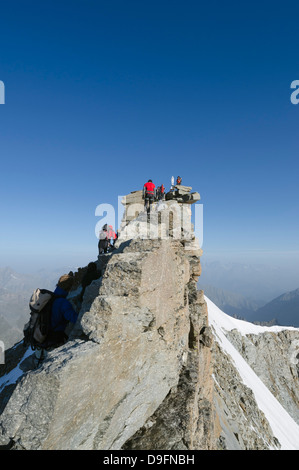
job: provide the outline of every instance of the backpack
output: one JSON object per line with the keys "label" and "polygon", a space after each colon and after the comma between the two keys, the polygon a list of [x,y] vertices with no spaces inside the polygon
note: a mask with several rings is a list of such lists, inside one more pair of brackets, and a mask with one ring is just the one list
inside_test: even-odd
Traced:
{"label": "backpack", "polygon": [[52,292],[46,289],[38,289],[33,292],[29,302],[30,314],[30,318],[29,322],[25,324],[23,332],[24,332],[24,345],[26,346],[30,345],[33,350],[42,345],[46,342],[50,329],[52,308],[53,302],[57,296]]}

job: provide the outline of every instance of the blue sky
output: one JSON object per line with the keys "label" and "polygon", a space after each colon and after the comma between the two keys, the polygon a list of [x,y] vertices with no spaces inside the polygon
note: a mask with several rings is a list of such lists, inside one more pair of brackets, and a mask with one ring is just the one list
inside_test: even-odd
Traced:
{"label": "blue sky", "polygon": [[82,265],[97,257],[96,223],[95,208],[103,202],[117,206],[118,196],[141,188],[149,178],[169,188],[171,176],[181,175],[184,183],[200,193],[204,211],[204,256],[273,261],[274,258],[299,263],[298,172],[298,138],[299,106],[291,103],[291,82],[299,78],[298,41],[298,3],[265,1],[239,2],[159,1],[143,2],[137,1],[53,0],[35,1],[11,0],[0,4],[0,79],[5,83],[5,105],[0,105],[0,211],[1,223],[0,266],[9,265],[17,269],[53,266],[63,264]]}

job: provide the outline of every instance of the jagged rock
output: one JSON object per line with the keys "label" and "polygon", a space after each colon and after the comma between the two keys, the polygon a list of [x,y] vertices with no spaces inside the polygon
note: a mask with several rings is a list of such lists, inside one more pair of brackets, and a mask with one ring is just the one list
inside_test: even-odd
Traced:
{"label": "jagged rock", "polygon": [[128,204],[132,204],[139,203],[143,205],[144,205],[143,198],[143,192],[142,190],[132,191],[129,195],[124,196],[122,200],[122,204],[126,205]]}
{"label": "jagged rock", "polygon": [[[2,416],[1,423],[2,435],[8,435],[24,449],[68,449],[77,448],[118,449],[137,431],[162,403],[172,388],[176,387],[180,379],[181,371],[187,360],[190,325],[188,295],[188,285],[194,269],[194,259],[189,264],[189,254],[179,241],[135,239],[121,245],[121,249],[106,258],[103,276],[86,288],[78,323],[72,335],[72,341],[52,352],[41,368],[27,375],[18,385]],[[88,341],[77,339],[83,334]],[[44,432],[39,432],[41,426]]]}
{"label": "jagged rock", "polygon": [[182,185],[175,185],[174,188],[176,192],[178,195],[182,195],[190,193],[190,192],[192,189],[193,188],[188,186]]}
{"label": "jagged rock", "polygon": [[194,281],[189,281],[188,286],[188,300],[190,316],[189,346],[186,363],[182,366],[179,380],[177,386],[173,387],[165,399],[156,411],[138,431],[135,435],[124,444],[123,449],[146,450],[165,450],[211,449],[216,448],[218,437],[215,433],[213,395],[213,380],[211,374],[211,352],[210,347],[213,341],[210,334],[207,347],[203,347],[201,334],[205,328],[208,333],[206,305],[202,291],[198,292]]}
{"label": "jagged rock", "polygon": [[261,334],[255,334],[241,335],[237,330],[233,330],[228,333],[228,337],[232,343],[272,393],[299,425],[299,375],[297,367],[297,361],[292,358],[292,354],[299,353],[299,331],[287,329],[276,333],[272,332],[265,332]]}
{"label": "jagged rock", "polygon": [[134,191],[132,192],[128,195],[123,197],[121,201],[125,208],[125,216],[126,224],[131,221],[135,219],[144,209],[144,205],[143,192],[142,190],[138,191]]}
{"label": "jagged rock", "polygon": [[172,190],[167,193],[166,194],[166,199],[167,201],[171,200],[175,200],[179,202],[179,203],[188,204],[192,204],[200,200],[200,193],[196,192],[191,193],[192,187],[185,186],[181,185],[175,185]]}
{"label": "jagged rock", "polygon": [[[125,198],[125,211],[118,239],[113,252],[101,255],[96,262],[103,275],[86,288],[82,303],[79,299],[80,281],[85,268],[75,274],[77,290],[71,293],[71,302],[80,308],[78,320],[66,344],[49,353],[47,358],[38,369],[28,371],[29,355],[23,363],[23,373],[16,383],[5,381],[6,374],[13,373],[17,358],[10,360],[12,370],[6,367],[0,387],[5,401],[0,419],[0,444],[13,449],[123,449],[163,449],[167,450],[212,449],[279,449],[280,445],[264,413],[259,407],[253,390],[245,384],[233,360],[222,347],[222,343],[210,322],[206,299],[202,290],[197,290],[197,280],[201,272],[200,258],[202,252],[192,230],[190,205],[172,199],[153,205],[150,221],[141,206],[128,221],[127,216],[140,201],[141,192],[135,192]],[[294,416],[298,387],[297,364],[287,370],[287,356],[294,337],[289,333],[278,335],[245,336],[230,330],[226,336],[289,411]],[[261,358],[272,367],[262,366]],[[277,352],[272,359],[273,347]]]}
{"label": "jagged rock", "polygon": [[182,201],[188,204],[192,204],[200,200],[200,194],[197,192],[193,192],[195,193],[191,193],[189,198],[185,201]]}
{"label": "jagged rock", "polygon": [[214,361],[215,392],[214,399],[219,427],[220,437],[218,441],[222,448],[233,450],[263,450],[280,447],[279,443],[273,434],[272,430],[265,416],[257,405],[255,398],[252,392],[243,382],[238,372],[229,357],[224,353],[215,341],[213,349]]}

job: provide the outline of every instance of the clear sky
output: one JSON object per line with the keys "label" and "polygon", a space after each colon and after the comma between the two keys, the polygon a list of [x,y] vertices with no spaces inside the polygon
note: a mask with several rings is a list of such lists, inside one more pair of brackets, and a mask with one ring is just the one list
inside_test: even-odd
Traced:
{"label": "clear sky", "polygon": [[149,178],[169,188],[171,175],[182,176],[184,183],[200,193],[204,211],[204,254],[216,257],[226,255],[254,260],[261,258],[299,260],[299,162],[299,106],[291,103],[291,81],[299,79],[299,53],[298,2],[252,1],[160,1],[42,0],[9,0],[0,4],[0,79],[5,83],[5,104],[0,106],[0,211],[1,223],[0,266],[9,265],[14,268],[51,267],[66,263],[80,266],[97,257],[96,223],[95,208],[103,202],[117,207],[118,196],[140,189]]}

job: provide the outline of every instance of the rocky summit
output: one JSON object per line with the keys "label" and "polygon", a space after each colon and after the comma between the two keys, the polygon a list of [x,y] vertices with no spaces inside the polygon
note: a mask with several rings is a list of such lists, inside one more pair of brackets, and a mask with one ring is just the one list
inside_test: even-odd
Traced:
{"label": "rocky summit", "polygon": [[5,364],[1,366],[0,389],[1,397],[0,446],[16,450],[126,450],[130,449],[143,450],[299,449],[299,384],[298,380],[299,330],[295,328],[261,327],[227,317],[197,287],[201,269],[200,260],[202,252],[191,225],[191,204],[199,200],[199,194],[184,186],[153,205],[150,216],[144,210],[141,191],[134,192],[124,198],[124,215],[115,249],[98,257],[96,264],[102,275],[87,287],[82,300],[80,294],[83,268],[76,273],[76,285],[68,296],[79,313],[77,322],[71,330],[68,342],[50,352],[38,368],[31,367],[33,351],[19,343],[6,352]]}

